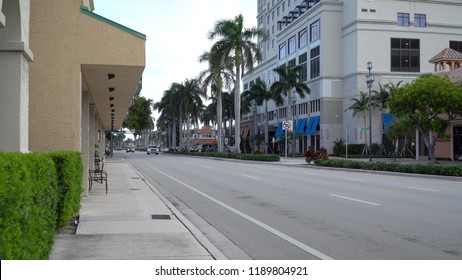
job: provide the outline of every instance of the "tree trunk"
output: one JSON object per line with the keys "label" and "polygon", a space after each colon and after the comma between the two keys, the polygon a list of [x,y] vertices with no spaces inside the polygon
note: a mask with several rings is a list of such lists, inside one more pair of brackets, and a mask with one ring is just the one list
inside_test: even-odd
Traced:
{"label": "tree trunk", "polygon": [[192,116],[188,115],[187,120],[187,131],[186,133],[187,137],[186,150],[189,151],[190,149],[190,144],[191,136],[190,138],[191,124],[191,117]]}
{"label": "tree trunk", "polygon": [[268,102],[269,101],[265,100],[265,146],[264,153],[267,154],[268,152],[269,139],[268,126]]}
{"label": "tree trunk", "polygon": [[176,135],[176,119],[173,120],[172,133],[172,147],[175,151],[176,149],[177,144]]}
{"label": "tree trunk", "polygon": [[240,119],[241,104],[240,100],[241,90],[240,88],[241,84],[241,66],[239,62],[236,62],[236,70],[235,91],[234,101],[235,117],[235,149],[236,153],[241,153],[240,148],[240,123],[241,117]]}
{"label": "tree trunk", "polygon": [[221,132],[222,130],[222,122],[223,124],[222,117],[222,94],[220,89],[217,93],[217,134],[216,132],[217,138],[217,150],[218,152],[222,152],[223,151],[223,147],[222,142],[223,144]]}
{"label": "tree trunk", "polygon": [[430,134],[428,131],[424,131],[421,129],[419,129],[421,133],[423,136],[424,142],[428,150],[429,156],[431,163],[437,163],[435,152],[436,138],[434,138],[434,140],[431,139]]}

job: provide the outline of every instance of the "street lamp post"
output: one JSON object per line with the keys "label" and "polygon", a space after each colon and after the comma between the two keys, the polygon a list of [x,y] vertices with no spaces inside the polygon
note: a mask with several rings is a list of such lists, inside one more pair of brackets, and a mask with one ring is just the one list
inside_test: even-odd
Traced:
{"label": "street lamp post", "polygon": [[369,161],[372,162],[372,117],[371,98],[371,89],[374,81],[374,77],[370,74],[373,67],[371,60],[367,63],[368,75],[366,76],[367,80],[366,79],[368,90],[368,94],[369,98],[368,99],[369,119]]}
{"label": "street lamp post", "polygon": [[252,103],[252,108],[254,119],[254,134],[253,149],[254,153],[256,153],[256,149],[257,133],[257,119],[256,121],[257,113],[257,105],[255,100],[253,100]]}

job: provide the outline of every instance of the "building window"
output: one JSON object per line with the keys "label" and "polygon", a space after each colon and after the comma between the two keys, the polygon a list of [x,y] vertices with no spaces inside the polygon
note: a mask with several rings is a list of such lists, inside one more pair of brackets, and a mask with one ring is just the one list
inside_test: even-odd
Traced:
{"label": "building window", "polygon": [[307,53],[305,53],[299,56],[299,65],[301,66],[300,77],[300,82],[306,82],[307,80]]}
{"label": "building window", "polygon": [[283,2],[281,6],[282,7],[282,11],[284,14],[285,10],[285,2]]}
{"label": "building window", "polygon": [[317,21],[310,25],[310,42],[312,42],[316,41],[320,39],[320,22],[318,19]]}
{"label": "building window", "polygon": [[296,37],[294,36],[290,38],[289,37],[288,44],[288,53],[289,55],[295,53],[296,49]]}
{"label": "building window", "polygon": [[398,13],[397,16],[398,26],[410,26],[410,17],[409,13]]}
{"label": "building window", "polygon": [[450,41],[450,48],[457,51],[462,53],[462,41]]}
{"label": "building window", "polygon": [[287,51],[286,50],[286,44],[285,42],[279,45],[279,59],[284,59],[286,56]]}
{"label": "building window", "polygon": [[298,42],[299,48],[302,48],[307,46],[308,40],[307,34],[307,30],[306,28],[304,29],[303,30],[299,32],[299,38]]}
{"label": "building window", "polygon": [[415,27],[427,27],[426,14],[415,14],[414,17],[414,23]]}
{"label": "building window", "polygon": [[310,78],[312,79],[320,76],[320,47],[318,46],[310,51],[311,64],[310,65]]}
{"label": "building window", "polygon": [[413,39],[391,38],[391,72],[420,72],[420,39]]}
{"label": "building window", "polygon": [[293,68],[296,66],[296,59],[293,59],[288,62],[288,67]]}

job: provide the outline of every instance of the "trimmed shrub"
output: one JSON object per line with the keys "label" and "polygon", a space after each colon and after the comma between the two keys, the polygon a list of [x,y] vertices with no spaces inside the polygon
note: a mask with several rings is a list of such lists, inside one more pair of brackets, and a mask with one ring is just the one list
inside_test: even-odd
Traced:
{"label": "trimmed shrub", "polygon": [[57,173],[58,184],[57,193],[58,193],[57,222],[56,229],[64,227],[69,220],[77,214],[80,209],[81,203],[81,194],[83,190],[82,186],[83,176],[83,165],[80,153],[78,152],[54,152],[49,154],[53,161],[54,161]]}
{"label": "trimmed shrub", "polygon": [[462,166],[455,165],[433,164],[400,164],[396,163],[374,162],[367,162],[348,160],[342,160],[336,159],[334,160],[316,160],[315,164],[319,166],[333,167],[355,169],[375,170],[397,172],[406,173],[423,174],[434,175],[451,176],[462,177]]}
{"label": "trimmed shrub", "polygon": [[0,259],[48,259],[53,243],[54,236],[57,228],[65,224],[80,209],[80,195],[82,190],[83,168],[80,154],[76,152],[57,152],[48,154],[40,153],[21,154],[17,153],[0,153]]}
{"label": "trimmed shrub", "polygon": [[[280,161],[280,157],[279,155],[269,154],[243,154],[224,152],[184,152],[183,155],[198,156],[206,157],[227,158],[237,159],[241,160],[258,161],[275,162]],[[175,154],[179,154],[181,153],[177,153]]]}
{"label": "trimmed shrub", "polygon": [[57,201],[56,186],[57,182],[56,171],[53,161],[44,154],[21,154],[17,153],[7,154],[2,153],[0,165],[1,180],[0,185],[0,259],[47,259],[52,247],[57,215],[56,211]]}

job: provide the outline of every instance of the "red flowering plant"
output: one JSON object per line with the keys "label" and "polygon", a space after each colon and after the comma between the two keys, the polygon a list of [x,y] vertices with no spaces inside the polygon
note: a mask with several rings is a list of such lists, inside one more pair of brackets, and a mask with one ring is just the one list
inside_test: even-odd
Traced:
{"label": "red flowering plant", "polygon": [[318,159],[328,160],[329,159],[327,151],[325,148],[321,148],[317,151],[315,151],[310,147],[305,151],[304,155],[306,158],[306,162],[311,163]]}

